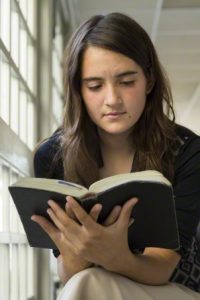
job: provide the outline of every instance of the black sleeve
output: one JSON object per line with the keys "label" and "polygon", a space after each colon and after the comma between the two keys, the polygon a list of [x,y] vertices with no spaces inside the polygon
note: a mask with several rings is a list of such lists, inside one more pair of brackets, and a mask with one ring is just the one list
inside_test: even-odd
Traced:
{"label": "black sleeve", "polygon": [[53,158],[50,151],[51,143],[47,140],[40,145],[35,154],[34,157],[33,166],[34,164],[34,171],[35,177],[44,178],[49,178],[49,172]]}
{"label": "black sleeve", "polygon": [[[36,151],[36,152],[34,156],[33,164],[35,177],[44,178],[48,178],[63,179],[63,169],[61,164],[59,164],[53,167],[53,160],[58,149],[59,144],[58,141],[58,135],[53,135],[53,136],[43,142]],[[60,253],[56,248],[53,252],[55,257],[58,257]]]}
{"label": "black sleeve", "polygon": [[176,162],[175,175],[174,189],[175,201],[178,224],[180,239],[181,248],[178,252],[183,256],[185,254],[191,243],[193,236],[195,236],[197,228],[200,218],[200,138],[196,136],[196,138],[191,138],[182,146]]}

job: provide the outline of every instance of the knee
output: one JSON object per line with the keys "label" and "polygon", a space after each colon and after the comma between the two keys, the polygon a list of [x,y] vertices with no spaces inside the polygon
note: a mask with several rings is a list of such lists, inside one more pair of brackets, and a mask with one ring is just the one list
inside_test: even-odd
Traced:
{"label": "knee", "polygon": [[87,285],[91,283],[92,281],[97,280],[101,277],[102,273],[105,273],[106,271],[99,267],[92,267],[79,272],[78,273],[71,277],[69,281],[77,281],[77,280],[82,282],[87,283]]}
{"label": "knee", "polygon": [[67,299],[74,300],[93,299],[94,294],[96,298],[100,292],[99,289],[100,287],[102,290],[102,286],[99,281],[98,278],[100,278],[103,271],[101,268],[93,267],[94,268],[89,268],[79,272],[70,278],[65,285],[62,291],[58,300],[69,300]]}

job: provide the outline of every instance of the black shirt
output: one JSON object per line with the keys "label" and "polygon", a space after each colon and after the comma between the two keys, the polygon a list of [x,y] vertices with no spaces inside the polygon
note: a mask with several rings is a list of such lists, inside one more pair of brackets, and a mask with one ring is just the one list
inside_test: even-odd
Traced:
{"label": "black shirt", "polygon": [[[181,248],[177,252],[181,255],[181,259],[172,276],[171,281],[179,282],[199,292],[200,292],[200,232],[197,232],[197,228],[200,218],[200,137],[188,129],[184,127],[177,125],[177,134],[180,138],[181,144],[175,160],[175,173],[173,185],[174,194],[180,241]],[[52,163],[55,154],[59,148],[59,139],[60,133],[56,132],[39,147],[35,154],[34,161],[35,177],[49,177],[57,179],[63,179],[63,169],[62,162],[55,166],[49,176]],[[59,251],[54,251],[55,256],[59,255]]]}

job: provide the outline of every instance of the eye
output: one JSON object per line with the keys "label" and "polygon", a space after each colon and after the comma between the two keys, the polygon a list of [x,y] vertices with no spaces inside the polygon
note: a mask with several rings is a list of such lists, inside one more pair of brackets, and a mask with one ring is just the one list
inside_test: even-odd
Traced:
{"label": "eye", "polygon": [[88,89],[92,91],[98,91],[101,87],[101,85],[96,85],[94,86],[88,86]]}
{"label": "eye", "polygon": [[135,81],[134,80],[131,80],[127,81],[121,81],[120,83],[121,85],[130,86],[134,85]]}

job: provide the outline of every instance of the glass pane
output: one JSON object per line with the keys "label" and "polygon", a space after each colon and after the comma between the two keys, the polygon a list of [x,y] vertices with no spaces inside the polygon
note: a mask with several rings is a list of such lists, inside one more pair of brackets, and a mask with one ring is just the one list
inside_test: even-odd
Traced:
{"label": "glass pane", "polygon": [[21,89],[20,92],[20,137],[26,144],[27,138],[27,95],[25,91]]}
{"label": "glass pane", "polygon": [[61,34],[62,33],[58,33],[55,38],[54,41],[56,51],[59,61],[63,60],[62,59],[63,49],[63,43],[62,45],[63,41],[63,38]]}
{"label": "glass pane", "polygon": [[58,60],[58,56],[55,50],[55,48],[54,48],[52,56],[53,62],[52,61],[53,65],[53,77],[55,81],[57,86],[58,86],[60,92],[62,92],[62,71],[59,59]]}
{"label": "glass pane", "polygon": [[61,61],[63,52],[63,39],[62,28],[62,24],[61,15],[59,11],[56,12],[56,16],[55,33],[55,48],[57,52],[59,60]]}
{"label": "glass pane", "polygon": [[0,115],[4,120],[8,125],[9,123],[9,65],[3,53],[1,51],[0,53]]}
{"label": "glass pane", "polygon": [[19,255],[18,259],[20,267],[19,270],[19,299],[22,300],[26,300],[27,298],[27,280],[28,282],[27,273],[27,246],[25,245],[19,245]]}
{"label": "glass pane", "polygon": [[21,268],[20,264],[19,266],[18,253],[18,246],[13,244],[11,245],[10,268],[10,300],[19,300],[19,271]]}
{"label": "glass pane", "polygon": [[[15,206],[13,201],[10,195],[10,231],[13,232],[18,233],[19,231],[19,222],[20,222],[16,207]],[[15,182],[16,182],[19,177],[17,173],[13,172],[12,171],[11,178],[10,184],[11,184]]]}
{"label": "glass pane", "polygon": [[27,34],[26,30],[22,27],[20,27],[20,71],[24,79],[26,80],[27,76]]}
{"label": "glass pane", "polygon": [[12,72],[11,77],[11,121],[10,119],[11,124],[11,128],[17,135],[19,131],[19,80],[14,72]]}
{"label": "glass pane", "polygon": [[35,0],[29,0],[28,3],[28,20],[27,18],[28,24],[30,31],[35,38],[36,34],[36,9],[37,1]]}
{"label": "glass pane", "polygon": [[56,37],[56,47],[59,57],[60,62],[62,58],[63,48],[63,38],[61,34],[61,31]]}
{"label": "glass pane", "polygon": [[27,118],[28,124],[27,123],[28,133],[28,138],[27,143],[28,141],[28,147],[32,150],[34,149],[35,143],[35,120],[34,109],[34,105],[32,101],[30,99],[28,102],[28,120]]}
{"label": "glass pane", "polygon": [[2,165],[0,160],[0,232],[4,231],[3,230],[3,185],[2,170]]}
{"label": "glass pane", "polygon": [[0,33],[2,39],[4,43],[8,50],[10,50],[10,0],[6,0],[1,1],[0,19],[1,24],[0,25],[1,32]]}
{"label": "glass pane", "polygon": [[59,125],[61,123],[63,112],[63,102],[61,97],[57,90],[55,84],[53,87],[53,103],[52,108],[54,116],[56,119]]}
{"label": "glass pane", "polygon": [[9,168],[3,165],[2,168],[2,180],[3,184],[2,193],[3,203],[2,208],[3,206],[2,226],[2,230],[6,232],[10,231],[9,230],[9,195],[8,191],[9,181]]}
{"label": "glass pane", "polygon": [[55,44],[53,43],[52,58],[52,69],[53,77],[55,77],[56,71],[57,58],[56,55]]}
{"label": "glass pane", "polygon": [[15,11],[15,7],[12,7],[11,14],[11,55],[17,66],[19,65],[19,16],[16,10]]}
{"label": "glass pane", "polygon": [[[0,264],[1,268],[0,285],[0,299],[9,299],[9,289],[10,291],[9,284],[9,247],[8,245],[0,244]],[[3,277],[2,275],[3,273]]]}
{"label": "glass pane", "polygon": [[34,83],[36,68],[35,69],[36,64],[35,61],[34,48],[32,44],[28,44],[28,85],[32,92],[35,93],[35,81]]}
{"label": "glass pane", "polygon": [[34,295],[34,264],[35,266],[34,257],[34,252],[32,248],[28,247],[27,248],[27,273],[28,271],[27,278],[28,282],[27,283],[27,297],[30,298]]}
{"label": "glass pane", "polygon": [[25,19],[27,19],[27,0],[19,0],[19,2],[20,8]]}

